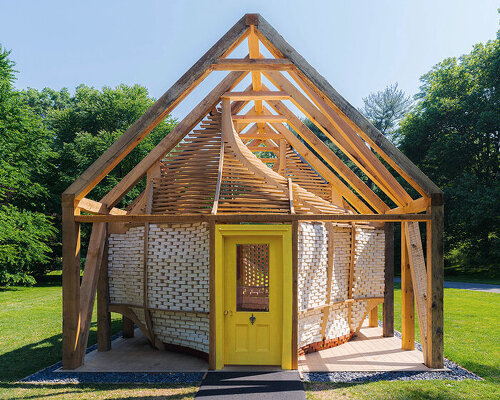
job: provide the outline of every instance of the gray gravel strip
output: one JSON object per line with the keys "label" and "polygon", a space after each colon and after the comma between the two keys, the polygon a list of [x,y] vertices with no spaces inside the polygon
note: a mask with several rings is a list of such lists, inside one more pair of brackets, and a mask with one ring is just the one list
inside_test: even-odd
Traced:
{"label": "gray gravel strip", "polygon": [[[371,382],[380,381],[404,381],[427,380],[449,380],[460,381],[465,379],[480,380],[484,379],[451,361],[445,358],[444,365],[447,370],[425,371],[397,371],[375,372],[302,372],[303,380],[307,382],[324,382],[347,383]],[[421,343],[415,342],[415,348],[422,352]],[[401,332],[394,331],[396,337],[401,338]],[[379,326],[383,325],[379,320]]]}

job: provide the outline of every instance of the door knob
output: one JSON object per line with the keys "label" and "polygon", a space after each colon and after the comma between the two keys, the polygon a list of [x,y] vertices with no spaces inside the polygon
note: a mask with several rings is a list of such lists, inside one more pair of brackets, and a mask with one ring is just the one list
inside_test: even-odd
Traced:
{"label": "door knob", "polygon": [[225,310],[224,313],[224,315],[227,315],[232,316],[233,314],[232,310]]}

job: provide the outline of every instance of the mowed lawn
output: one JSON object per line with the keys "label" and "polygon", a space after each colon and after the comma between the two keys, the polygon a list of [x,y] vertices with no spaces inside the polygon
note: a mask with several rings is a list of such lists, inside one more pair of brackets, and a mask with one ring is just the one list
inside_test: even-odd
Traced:
{"label": "mowed lawn", "polygon": [[[0,288],[0,399],[126,399],[192,399],[197,390],[197,386],[147,385],[39,385],[14,383],[18,380],[41,369],[61,360],[62,326],[62,290],[59,283],[50,283],[30,288],[16,287],[5,289]],[[89,346],[97,342],[96,312],[94,308],[92,327],[89,336]],[[112,328],[114,333],[121,329],[121,319],[119,314],[112,314]]]}
{"label": "mowed lawn", "polygon": [[[5,290],[0,289],[0,399],[7,399],[171,399],[192,399],[198,388],[192,385],[42,385],[20,384],[15,381],[61,359],[61,287],[57,283],[29,288],[13,288]],[[454,382],[450,381],[382,382],[344,385],[320,383],[306,384],[308,399],[491,399],[500,398],[500,332],[498,316],[500,312],[500,295],[451,289],[445,289],[445,356],[483,377],[484,381],[472,381]],[[396,329],[400,328],[400,291],[397,287],[395,295]],[[95,315],[88,344],[96,343]],[[120,328],[119,316],[113,313],[113,329],[116,333]]]}
{"label": "mowed lawn", "polygon": [[[311,383],[306,384],[308,399],[439,399],[500,399],[500,294],[477,292],[455,289],[445,289],[444,308],[444,327],[445,357],[482,377],[484,381],[467,380],[459,382],[450,381],[380,382],[357,384]],[[399,284],[396,284],[395,297],[395,329],[400,330],[401,293]],[[415,331],[417,340],[420,341],[417,321]],[[379,319],[382,319],[381,307],[379,307]]]}

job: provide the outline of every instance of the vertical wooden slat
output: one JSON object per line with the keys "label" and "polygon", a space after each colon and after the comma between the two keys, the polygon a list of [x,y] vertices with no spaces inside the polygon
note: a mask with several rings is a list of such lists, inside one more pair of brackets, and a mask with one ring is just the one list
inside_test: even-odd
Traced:
{"label": "vertical wooden slat", "polygon": [[414,350],[415,333],[414,300],[413,288],[411,278],[411,273],[408,258],[408,251],[406,243],[405,225],[403,222],[401,225],[401,296],[402,294],[401,305],[402,331],[402,349],[407,350]]}
{"label": "vertical wooden slat", "polygon": [[443,295],[444,273],[444,246],[443,242],[444,228],[444,212],[443,197],[440,193],[439,195],[433,195],[431,199],[431,221],[428,225],[427,234],[427,319],[427,350],[428,354],[427,365],[432,368],[443,368],[443,351],[444,347],[443,340],[443,330],[444,326],[443,313]]}
{"label": "vertical wooden slat", "polygon": [[327,285],[326,283],[327,291],[325,305],[323,309],[323,314],[321,330],[321,336],[324,340],[326,337],[326,330],[329,316],[331,300],[332,286],[332,282],[334,263],[334,256],[333,227],[333,223],[324,223],[327,230],[328,238],[327,244],[328,248],[327,273]]}
{"label": "vertical wooden slat", "polygon": [[298,239],[299,221],[293,221],[292,224],[292,291],[293,295],[292,304],[292,338],[291,342],[292,344],[291,355],[292,353],[291,361],[292,369],[298,369]]}
{"label": "vertical wooden slat", "polygon": [[98,351],[109,351],[111,348],[111,316],[109,310],[109,297],[108,274],[108,270],[107,266],[108,262],[108,240],[106,236],[106,241],[97,284],[97,303],[98,347]]}
{"label": "vertical wooden slat", "polygon": [[419,330],[424,357],[424,362],[427,363],[427,282],[426,269],[420,232],[418,222],[411,221],[403,223],[405,226],[406,244],[408,249],[409,262],[417,312]]}
{"label": "vertical wooden slat", "polygon": [[383,337],[394,337],[394,223],[385,223],[384,227],[385,239],[385,258],[384,287],[383,319]]}
{"label": "vertical wooden slat", "polygon": [[[353,281],[354,277],[355,255],[356,245],[355,247],[356,227],[354,221],[351,225],[351,235],[350,258],[349,270],[348,283],[348,299],[353,299]],[[351,332],[355,331],[352,326],[352,300],[348,304],[348,322]]]}
{"label": "vertical wooden slat", "polygon": [[80,327],[80,315],[79,311],[80,303],[80,224],[76,223],[74,218],[75,212],[79,215],[79,210],[75,210],[73,206],[74,202],[73,198],[65,199],[63,196],[62,213],[63,255],[63,270],[62,274],[63,292],[63,336],[62,341],[63,363],[63,369],[73,369],[81,365],[82,361],[78,359],[77,348],[78,338]]}
{"label": "vertical wooden slat", "polygon": [[213,370],[216,369],[216,321],[215,298],[215,221],[210,219],[209,224],[209,369]]}

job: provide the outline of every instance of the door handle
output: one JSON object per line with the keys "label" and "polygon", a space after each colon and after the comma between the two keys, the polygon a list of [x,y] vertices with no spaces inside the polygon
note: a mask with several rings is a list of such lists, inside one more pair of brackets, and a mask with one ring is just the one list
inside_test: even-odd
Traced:
{"label": "door handle", "polygon": [[229,315],[230,316],[234,315],[233,314],[232,310],[225,310],[224,313],[225,316]]}

